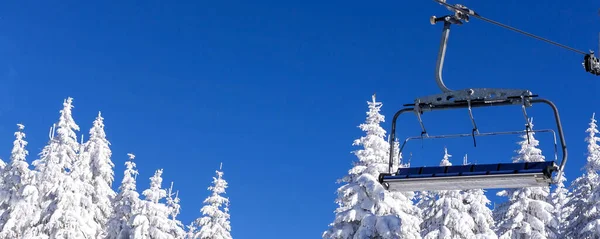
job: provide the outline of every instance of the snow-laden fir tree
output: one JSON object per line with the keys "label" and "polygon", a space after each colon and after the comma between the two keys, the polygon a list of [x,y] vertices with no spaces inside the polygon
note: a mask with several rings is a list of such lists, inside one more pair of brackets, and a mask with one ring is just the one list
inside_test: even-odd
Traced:
{"label": "snow-laden fir tree", "polygon": [[[595,117],[593,113],[589,128],[585,131],[589,134],[586,138],[587,145],[587,160],[584,174],[572,182],[573,191],[569,201],[566,207],[572,211],[568,217],[567,228],[565,234],[570,238],[600,238],[600,204],[598,200],[600,200],[600,194],[598,172],[600,169],[600,147],[598,144],[600,138],[595,135],[598,133]],[[576,233],[571,230],[578,230]]]}
{"label": "snow-laden fir tree", "polygon": [[[552,226],[552,230],[556,232],[557,235],[564,235],[567,224],[567,216],[571,213],[572,209],[571,207],[567,207],[566,205],[569,199],[569,192],[563,183],[567,180],[563,171],[560,173],[560,179],[555,186],[554,191],[550,194],[551,202],[554,207],[554,216],[556,220],[556,224]],[[559,175],[556,175],[555,178],[556,179]]]}
{"label": "snow-laden fir tree", "polygon": [[[539,239],[552,238],[557,238],[551,228],[556,228],[556,220],[554,217],[554,208],[549,199],[549,186],[544,187],[529,187],[505,190],[499,192],[497,196],[508,196],[508,201],[498,208],[496,212],[497,234],[500,239],[541,238]],[[541,151],[538,147],[540,142],[534,136],[535,132],[529,132],[521,136],[522,140],[518,143],[521,147],[516,151],[517,155],[513,158],[513,162],[542,162],[546,160]],[[530,120],[530,127],[533,128],[532,120]]]}
{"label": "snow-laden fir tree", "polygon": [[226,188],[228,188],[228,182],[223,178],[222,163],[220,167],[216,172],[216,177],[213,177],[213,185],[207,188],[212,194],[203,201],[204,205],[201,210],[203,216],[195,220],[195,224],[199,226],[200,230],[196,233],[195,238],[198,239],[211,239],[215,238],[224,239],[232,239],[231,230],[229,208],[229,199],[221,195],[226,194]]}
{"label": "snow-laden fir tree", "polygon": [[95,228],[94,236],[98,237],[103,234],[102,225],[94,220],[94,213],[95,209],[92,201],[92,197],[94,190],[92,183],[92,174],[90,168],[90,156],[86,150],[85,152],[83,134],[82,136],[78,151],[77,160],[73,162],[71,171],[69,175],[72,179],[74,186],[78,191],[77,195],[80,206],[80,209],[85,218],[91,218],[83,222],[87,224],[88,227]]}
{"label": "snow-laden fir tree", "polygon": [[168,216],[169,216],[169,209],[166,204],[159,202],[166,197],[166,190],[161,188],[162,180],[162,175],[163,169],[155,170],[155,174],[150,179],[150,187],[142,192],[145,197],[141,204],[140,210],[132,217],[132,230],[130,236],[136,239],[174,239],[176,235],[171,234]]}
{"label": "snow-laden fir tree", "polygon": [[138,192],[136,190],[136,178],[138,174],[136,167],[136,163],[133,162],[135,155],[130,153],[128,155],[129,159],[125,164],[126,167],[122,181],[117,194],[112,202],[113,212],[107,224],[107,239],[123,239],[130,238],[131,225],[130,220],[139,210],[141,203]]}
{"label": "snow-laden fir tree", "polygon": [[[471,189],[463,191],[464,202],[468,207],[469,214],[473,218],[474,224],[474,230],[475,238],[480,239],[497,239],[494,229],[495,225],[493,218],[493,211],[487,206],[492,202],[486,197],[484,189]],[[466,165],[468,164],[467,159],[467,155],[465,155],[463,164]]]}
{"label": "snow-laden fir tree", "polygon": [[50,142],[43,149],[39,159],[33,162],[33,164],[38,172],[37,187],[40,192],[41,200],[40,202],[42,211],[41,220],[28,229],[30,235],[34,236],[56,238],[93,238],[96,232],[91,215],[82,207],[82,200],[84,197],[81,186],[77,179],[71,175],[74,169],[74,165],[79,158],[78,154],[79,146],[75,131],[79,131],[79,127],[74,121],[72,115],[72,98],[69,98],[64,101],[63,106],[56,130],[56,135],[52,135]]}
{"label": "snow-laden fir tree", "polygon": [[[171,186],[167,192],[167,196],[166,200],[169,211],[169,222],[170,234],[175,236],[175,238],[181,239],[185,238],[186,234],[185,230],[182,223],[177,218],[180,212],[180,203],[179,205],[180,200],[178,196],[178,192],[173,193],[173,183],[172,181]],[[175,196],[173,199],[173,194]]]}
{"label": "snow-laden fir tree", "polygon": [[[429,217],[423,221],[422,234],[424,239],[434,239],[441,238],[446,239],[475,238],[475,223],[469,211],[469,207],[463,202],[463,196],[460,190],[443,190],[436,192],[437,196],[432,206],[428,211]],[[451,156],[445,147],[444,156],[439,166],[451,166],[449,159]]]}
{"label": "snow-laden fir tree", "polygon": [[188,229],[186,233],[186,235],[185,239],[195,239],[195,235],[197,231],[197,226],[196,228],[195,224],[193,220],[189,225],[186,226]]}
{"label": "snow-laden fir tree", "polygon": [[590,220],[590,214],[593,202],[591,200],[592,193],[598,186],[598,171],[600,167],[600,138],[595,135],[599,133],[598,131],[594,112],[588,127],[585,131],[587,134],[585,140],[587,144],[587,161],[583,169],[583,174],[572,181],[571,186],[572,190],[565,205],[563,206],[563,210],[566,215],[565,221],[563,227],[563,234],[564,238],[586,238],[591,235],[589,230],[584,233],[584,229]]}
{"label": "snow-laden fir tree", "polygon": [[97,238],[102,238],[106,236],[106,225],[110,216],[113,212],[113,208],[111,202],[115,198],[116,194],[112,188],[112,184],[114,179],[114,165],[111,159],[112,154],[109,141],[106,138],[106,134],[104,130],[104,119],[99,112],[93,123],[92,127],[89,131],[89,139],[85,144],[85,152],[89,169],[92,188],[91,199],[92,199],[94,220],[101,226],[98,231]]}
{"label": "snow-laden fir tree", "polygon": [[28,142],[25,140],[24,125],[18,124],[18,131],[14,134],[16,138],[14,142],[9,163],[3,176],[7,194],[3,195],[1,201],[6,205],[10,205],[2,216],[4,223],[0,231],[0,238],[4,239],[21,238],[27,238],[25,232],[32,222],[38,222],[40,214],[38,200],[39,195],[33,179],[34,174],[30,169],[26,159],[28,152],[26,148]]}
{"label": "snow-laden fir tree", "polygon": [[[373,94],[372,101],[368,102],[369,109],[365,122],[358,127],[367,134],[354,141],[353,145],[363,146],[362,148],[353,152],[358,159],[345,177],[338,181],[344,184],[337,191],[337,197],[335,201],[339,206],[335,211],[335,219],[323,234],[323,238],[341,239],[376,238],[420,238],[420,231],[412,226],[420,222],[414,222],[414,216],[409,216],[416,209],[410,200],[398,201],[385,190],[377,178],[380,172],[388,172],[389,158],[389,143],[385,139],[386,132],[379,124],[384,121],[384,116],[379,113],[383,103],[377,102]],[[411,208],[406,212],[402,212],[406,208]]]}

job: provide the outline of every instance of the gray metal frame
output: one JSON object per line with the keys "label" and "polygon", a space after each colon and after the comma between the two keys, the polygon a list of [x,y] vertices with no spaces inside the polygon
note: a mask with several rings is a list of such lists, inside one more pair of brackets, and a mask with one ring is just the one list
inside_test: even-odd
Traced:
{"label": "gray metal frame", "polygon": [[[527,121],[525,132],[543,132],[549,130],[531,130],[526,112],[526,108],[538,103],[544,103],[551,107],[554,113],[558,134],[560,140],[562,153],[562,158],[558,167],[558,177],[554,179],[554,183],[559,181],[568,157],[568,153],[558,110],[555,104],[550,100],[539,98],[528,90],[524,89],[480,88],[472,88],[457,90],[450,90],[444,83],[442,77],[442,72],[450,29],[451,24],[462,24],[462,21],[469,21],[469,14],[476,14],[462,5],[458,5],[453,8],[448,8],[455,14],[442,17],[437,17],[433,16],[430,20],[432,24],[442,21],[444,24],[436,66],[436,83],[443,93],[415,98],[414,103],[405,105],[406,107],[396,112],[393,117],[390,135],[390,152],[394,151],[394,145],[396,133],[396,123],[397,119],[401,114],[409,112],[415,112],[422,129],[421,137],[410,137],[406,139],[399,151],[401,154],[406,142],[411,139],[417,139],[459,137],[472,136],[474,140],[476,136],[525,133],[522,131],[510,131],[502,132],[480,133],[473,116],[472,108],[477,107],[486,107],[512,105],[518,105],[522,107],[524,116]],[[471,134],[462,134],[435,136],[429,136],[421,118],[421,114],[431,111],[453,109],[460,109],[467,108],[473,125],[473,130]],[[391,152],[389,158],[389,175],[394,175],[393,155]],[[556,135],[555,137],[555,157],[556,155]],[[459,11],[454,8],[463,9]]]}

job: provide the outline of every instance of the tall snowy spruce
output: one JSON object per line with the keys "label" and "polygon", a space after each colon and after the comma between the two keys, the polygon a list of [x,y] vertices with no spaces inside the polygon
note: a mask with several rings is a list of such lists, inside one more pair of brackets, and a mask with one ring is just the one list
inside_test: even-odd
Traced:
{"label": "tall snowy spruce", "polygon": [[[527,187],[500,191],[497,196],[508,196],[508,202],[503,203],[496,211],[497,235],[502,239],[538,238],[542,239],[549,238],[557,238],[557,235],[551,230],[557,226],[554,216],[554,208],[549,199],[549,187]],[[535,133],[531,131],[521,136],[522,140],[518,142],[520,149],[516,151],[517,155],[513,158],[513,162],[541,162],[546,160],[541,151],[538,147],[540,142],[534,137]],[[531,128],[533,126],[532,119],[530,121]]]}
{"label": "tall snowy spruce", "polygon": [[33,164],[38,172],[37,186],[41,196],[41,220],[30,227],[26,233],[35,237],[64,238],[91,238],[95,236],[96,229],[90,214],[85,209],[85,198],[82,193],[81,183],[71,173],[78,173],[75,165],[78,159],[79,144],[77,140],[75,131],[79,131],[79,127],[72,118],[72,99],[70,97],[63,102],[63,108],[60,112],[61,115],[56,128],[56,135],[52,134],[50,141],[43,149],[38,160],[34,160]]}
{"label": "tall snowy spruce", "polygon": [[229,208],[229,199],[222,196],[229,184],[223,179],[222,163],[221,166],[216,172],[217,177],[213,177],[213,185],[207,189],[212,192],[210,196],[203,201],[204,205],[201,210],[203,216],[195,220],[195,224],[199,226],[200,230],[196,234],[194,238],[199,239],[211,239],[215,238],[224,239],[232,239],[231,232]]}
{"label": "tall snowy spruce", "polygon": [[3,225],[0,231],[0,238],[4,239],[21,238],[29,238],[25,233],[26,229],[30,227],[30,224],[39,220],[40,212],[38,202],[39,195],[33,179],[34,173],[29,169],[29,165],[26,160],[28,153],[26,149],[27,141],[25,140],[24,125],[18,123],[18,131],[14,134],[16,138],[14,142],[9,163],[3,176],[6,190],[7,193],[1,198],[2,203],[9,206],[2,216]]}
{"label": "tall snowy spruce", "polygon": [[111,203],[117,193],[112,189],[112,185],[114,178],[114,165],[111,159],[112,154],[109,141],[106,138],[106,134],[104,130],[104,119],[99,112],[93,123],[92,127],[89,131],[89,139],[84,145],[84,151],[86,154],[89,171],[89,178],[92,187],[91,196],[93,207],[92,212],[95,220],[100,226],[96,238],[102,238],[106,237],[106,226],[109,218],[113,212]]}
{"label": "tall snowy spruce", "polygon": [[347,175],[340,180],[344,184],[337,191],[338,195],[335,201],[339,206],[335,211],[335,219],[323,234],[323,238],[341,239],[386,238],[420,238],[419,219],[413,215],[418,210],[408,198],[413,197],[407,194],[403,195],[398,194],[395,196],[403,196],[407,199],[399,200],[384,189],[377,179],[380,172],[388,172],[389,144],[385,139],[386,132],[379,124],[384,121],[384,116],[379,113],[383,103],[377,102],[373,94],[372,101],[368,102],[369,109],[365,122],[358,127],[367,134],[354,141],[353,145],[362,146],[362,149],[354,151],[358,159]]}
{"label": "tall snowy spruce", "polygon": [[[178,214],[179,215],[181,207],[179,203],[180,201],[178,196],[178,192],[173,193],[173,183],[172,181],[171,186],[167,192],[167,196],[166,200],[168,208],[169,220],[169,233],[176,238],[180,238],[182,239],[186,237],[186,232],[182,223],[182,222],[177,219]],[[173,194],[175,196],[173,199]]]}
{"label": "tall snowy spruce", "polygon": [[132,227],[130,237],[138,239],[172,239],[176,238],[175,235],[170,235],[169,220],[168,218],[169,214],[169,209],[166,204],[159,202],[167,196],[166,192],[167,191],[161,188],[162,180],[162,175],[163,169],[155,170],[155,174],[150,179],[150,187],[142,192],[145,198],[140,205],[140,210],[132,217]]}
{"label": "tall snowy spruce", "polygon": [[566,187],[565,188],[564,182],[567,180],[563,171],[560,175],[556,175],[555,178],[560,176],[560,179],[557,183],[553,191],[550,195],[551,201],[554,207],[554,216],[556,220],[556,224],[552,226],[552,230],[556,232],[556,235],[565,235],[566,231],[565,231],[567,224],[567,217],[571,212],[573,208],[568,206],[567,205],[570,197],[570,193]]}
{"label": "tall snowy spruce", "polygon": [[[464,199],[460,190],[444,190],[436,192],[437,196],[432,206],[426,210],[428,215],[427,219],[423,221],[422,234],[424,239],[451,238],[475,238],[475,223],[469,211],[469,207],[464,203]],[[439,166],[450,166],[452,165],[449,159],[451,156],[445,147],[443,158]]]}
{"label": "tall snowy spruce", "polygon": [[126,168],[124,172],[124,176],[121,182],[118,193],[115,197],[112,204],[113,209],[113,213],[109,219],[107,225],[107,239],[123,239],[130,238],[131,224],[130,222],[133,215],[137,213],[141,204],[139,194],[136,190],[136,178],[138,174],[135,163],[133,162],[135,155],[130,153],[128,155],[129,159],[125,164]]}
{"label": "tall snowy spruce", "polygon": [[567,219],[567,228],[565,231],[566,238],[600,238],[600,203],[597,201],[600,200],[600,190],[598,189],[600,182],[598,175],[600,168],[600,145],[598,145],[600,138],[597,137],[598,131],[595,118],[595,114],[593,114],[587,130],[588,135],[585,139],[587,143],[587,161],[584,168],[585,172],[579,177],[573,181],[572,186],[573,190],[565,207],[571,210]]}

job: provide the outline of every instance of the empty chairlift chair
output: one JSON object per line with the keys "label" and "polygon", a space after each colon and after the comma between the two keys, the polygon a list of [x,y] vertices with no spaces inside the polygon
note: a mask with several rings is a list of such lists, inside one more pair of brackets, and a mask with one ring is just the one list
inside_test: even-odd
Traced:
{"label": "empty chairlift chair", "polygon": [[[434,0],[450,9],[455,14],[442,17],[431,17],[431,23],[443,22],[444,26],[436,68],[436,82],[443,93],[416,98],[413,103],[407,104],[394,115],[390,134],[390,152],[394,152],[394,142],[396,135],[396,120],[402,113],[415,112],[421,128],[421,135],[407,138],[399,149],[400,154],[408,140],[417,139],[448,138],[457,137],[473,137],[474,143],[476,137],[509,134],[523,134],[531,132],[550,132],[554,134],[555,152],[554,160],[543,162],[505,163],[446,166],[397,168],[393,164],[394,155],[390,154],[389,173],[383,173],[379,175],[379,182],[387,189],[392,191],[451,190],[533,187],[548,186],[561,178],[552,176],[563,171],[568,155],[558,110],[554,103],[549,100],[538,98],[528,90],[517,89],[473,88],[458,90],[452,90],[446,87],[442,79],[442,71],[448,37],[451,24],[461,24],[471,16],[481,17],[471,10],[461,5],[450,5],[439,0]],[[474,119],[472,109],[478,107],[506,106],[508,105],[520,106],[527,122],[524,130],[516,131],[480,133]],[[443,135],[433,136],[428,134],[420,115],[426,112],[449,109],[467,109],[473,126],[471,133],[465,134]],[[529,123],[526,108],[538,103],[544,103],[552,108],[554,115],[563,156],[559,162],[557,155],[556,135],[554,130],[532,130]]]}

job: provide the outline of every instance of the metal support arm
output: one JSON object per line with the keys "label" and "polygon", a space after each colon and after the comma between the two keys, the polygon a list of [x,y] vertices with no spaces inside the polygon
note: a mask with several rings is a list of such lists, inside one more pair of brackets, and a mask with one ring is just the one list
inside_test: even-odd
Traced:
{"label": "metal support arm", "polygon": [[451,23],[447,20],[444,20],[444,27],[442,32],[442,36],[440,44],[440,48],[438,54],[436,66],[436,81],[438,86],[441,90],[444,93],[452,91],[448,88],[445,85],[442,78],[442,71],[444,63],[446,50],[447,46],[448,37],[449,37]]}

